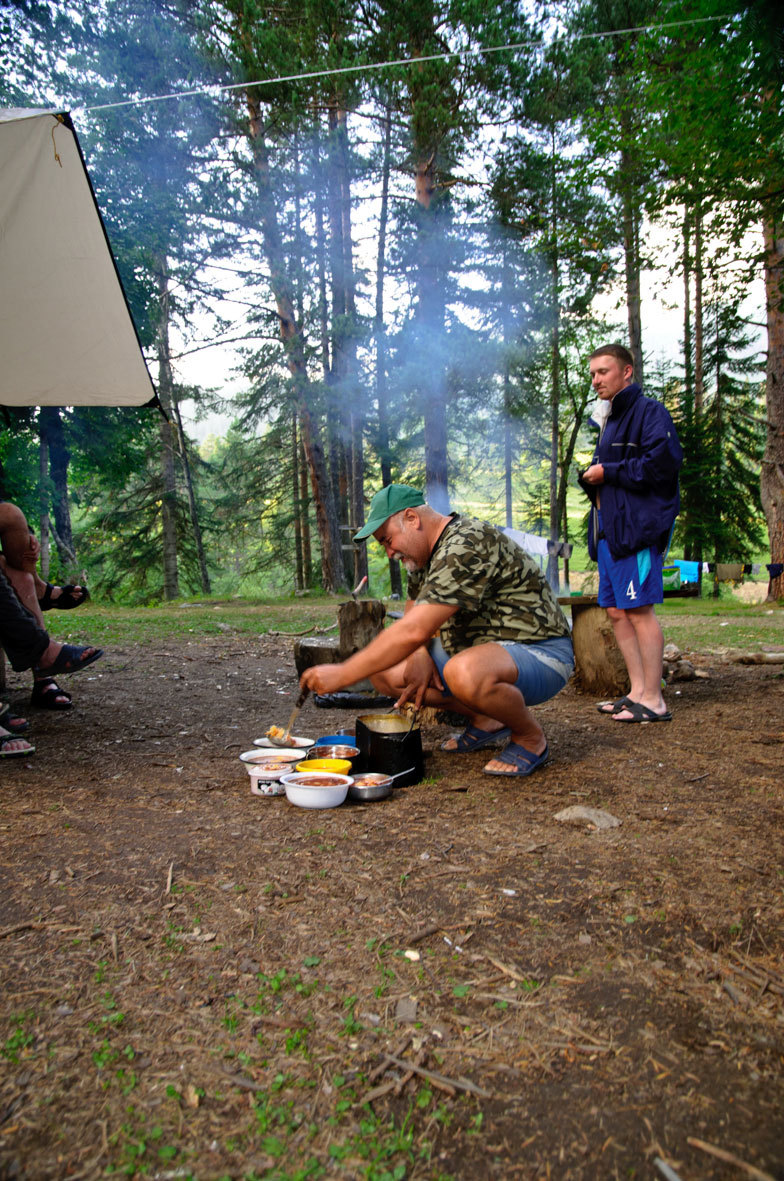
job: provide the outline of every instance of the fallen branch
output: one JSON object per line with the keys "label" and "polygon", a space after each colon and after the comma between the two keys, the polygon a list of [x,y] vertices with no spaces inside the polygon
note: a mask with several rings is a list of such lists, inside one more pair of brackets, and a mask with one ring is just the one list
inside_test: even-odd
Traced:
{"label": "fallen branch", "polygon": [[382,1076],[395,1056],[399,1057],[407,1048],[413,1038],[413,1034],[408,1032],[396,1047],[392,1055],[386,1055],[380,1064],[375,1067],[368,1075],[368,1081],[373,1082],[378,1078]]}
{"label": "fallen branch", "polygon": [[434,934],[438,933],[443,928],[438,924],[434,924],[422,929],[411,936],[406,938],[405,942],[407,946],[423,940]]}
{"label": "fallen branch", "polygon": [[735,1154],[694,1137],[687,1137],[687,1141],[691,1146],[696,1147],[722,1161],[741,1169],[756,1181],[776,1181],[772,1175],[759,1169],[740,1158]]}
{"label": "fallen branch", "polygon": [[280,637],[289,637],[293,638],[303,636],[312,633],[318,635],[325,634],[330,631],[335,630],[338,626],[337,620],[334,624],[322,627],[317,627],[313,626],[297,632],[270,631],[266,633],[267,636]]}
{"label": "fallen branch", "polygon": [[20,923],[11,927],[0,930],[0,939],[10,936],[16,933],[30,929],[40,929],[41,924],[37,924],[31,921]]}
{"label": "fallen branch", "polygon": [[444,1090],[448,1088],[465,1091],[483,1098],[492,1098],[491,1094],[468,1080],[454,1079],[426,1069],[393,1056],[389,1055],[389,1061],[393,1064],[406,1071],[410,1070],[424,1078],[440,1089]]}

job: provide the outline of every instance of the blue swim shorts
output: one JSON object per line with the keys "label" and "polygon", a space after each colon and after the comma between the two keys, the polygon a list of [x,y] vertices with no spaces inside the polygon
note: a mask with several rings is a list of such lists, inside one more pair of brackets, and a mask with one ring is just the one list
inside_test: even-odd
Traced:
{"label": "blue swim shorts", "polygon": [[618,559],[612,557],[606,540],[600,539],[597,546],[599,577],[598,604],[603,607],[615,607],[626,610],[663,602],[663,555],[654,547],[643,549],[634,554]]}
{"label": "blue swim shorts", "polygon": [[[526,705],[531,706],[543,703],[556,695],[566,684],[574,669],[574,655],[571,638],[560,637],[530,644],[498,641],[509,653],[517,666],[518,674],[515,684],[522,694]],[[429,645],[430,653],[448,693],[449,689],[444,673],[444,668],[449,659],[439,639],[433,639]]]}

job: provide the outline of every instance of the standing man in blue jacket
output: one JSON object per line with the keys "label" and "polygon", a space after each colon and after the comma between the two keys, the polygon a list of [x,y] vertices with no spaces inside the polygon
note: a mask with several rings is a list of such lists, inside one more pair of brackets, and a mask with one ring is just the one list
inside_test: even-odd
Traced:
{"label": "standing man in blue jacket", "polygon": [[654,608],[663,601],[663,562],[679,507],[678,473],[684,457],[670,414],[660,402],[644,396],[633,380],[633,357],[622,345],[610,344],[596,349],[590,358],[591,381],[599,399],[600,432],[592,463],[579,480],[592,503],[588,539],[589,553],[599,566],[598,604],[606,608],[630,678],[629,693],[615,701],[601,703],[598,708],[618,722],[640,723],[672,720],[661,693],[664,638]]}

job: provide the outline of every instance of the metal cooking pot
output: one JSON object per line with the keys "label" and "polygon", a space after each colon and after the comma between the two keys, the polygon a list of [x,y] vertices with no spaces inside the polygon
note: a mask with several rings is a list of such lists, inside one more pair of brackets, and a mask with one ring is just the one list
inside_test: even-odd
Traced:
{"label": "metal cooking pot", "polygon": [[355,765],[357,770],[376,771],[391,775],[406,771],[406,775],[396,780],[396,786],[403,786],[419,782],[425,772],[420,729],[418,725],[412,726],[408,717],[394,713],[361,715],[356,722],[356,743],[360,753]]}

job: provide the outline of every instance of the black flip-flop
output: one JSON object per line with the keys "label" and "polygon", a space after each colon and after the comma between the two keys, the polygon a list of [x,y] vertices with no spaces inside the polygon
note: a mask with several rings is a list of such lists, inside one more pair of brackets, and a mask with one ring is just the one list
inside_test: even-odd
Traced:
{"label": "black flip-flop", "polygon": [[57,711],[72,709],[72,699],[70,694],[60,688],[54,677],[49,676],[34,679],[30,703],[33,707]]}
{"label": "black flip-flop", "polygon": [[52,664],[44,668],[40,666],[34,669],[34,678],[39,679],[77,672],[87,667],[103,655],[103,650],[89,646],[79,647],[67,644],[63,644],[57,657]]}
{"label": "black flip-flop", "polygon": [[613,720],[628,724],[637,723],[645,724],[659,722],[666,722],[672,720],[672,715],[668,710],[663,714],[657,714],[648,707],[636,702],[630,702],[624,707],[632,716],[628,718],[622,718],[616,715]]}
{"label": "black flip-flop", "polygon": [[[596,708],[599,713],[605,716],[611,716],[617,713],[633,704],[632,699],[625,695],[615,700],[606,700],[598,703]],[[610,705],[611,709],[603,708]]]}
{"label": "black flip-flop", "polygon": [[6,706],[0,710],[0,728],[4,729],[14,736],[20,735],[30,730],[31,726],[28,720],[12,713],[10,706]]}
{"label": "black flip-flop", "polygon": [[76,584],[66,584],[60,588],[60,594],[57,598],[53,598],[54,584],[46,583],[45,592],[39,600],[39,606],[42,612],[53,609],[68,610],[79,607],[90,597],[87,587],[81,586],[78,592]]}

